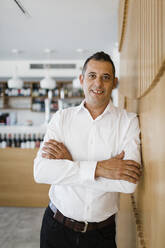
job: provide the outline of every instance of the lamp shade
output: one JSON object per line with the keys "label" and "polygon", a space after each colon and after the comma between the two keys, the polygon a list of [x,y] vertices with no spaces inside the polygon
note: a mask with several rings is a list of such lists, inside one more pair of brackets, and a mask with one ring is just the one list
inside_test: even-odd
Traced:
{"label": "lamp shade", "polygon": [[8,88],[12,88],[21,89],[23,86],[23,81],[18,77],[13,77],[9,79],[8,82]]}
{"label": "lamp shade", "polygon": [[55,88],[56,86],[56,81],[52,78],[49,76],[47,76],[41,80],[40,83],[40,87],[44,89],[50,89],[50,90]]}

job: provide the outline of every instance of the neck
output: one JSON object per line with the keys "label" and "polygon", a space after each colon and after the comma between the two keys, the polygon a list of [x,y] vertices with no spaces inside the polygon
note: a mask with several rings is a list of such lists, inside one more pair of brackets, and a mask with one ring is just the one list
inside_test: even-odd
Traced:
{"label": "neck", "polygon": [[103,106],[99,106],[95,105],[97,106],[92,105],[92,106],[88,103],[85,102],[85,107],[87,108],[91,115],[93,119],[97,119],[96,118],[103,113],[109,102],[107,103]]}

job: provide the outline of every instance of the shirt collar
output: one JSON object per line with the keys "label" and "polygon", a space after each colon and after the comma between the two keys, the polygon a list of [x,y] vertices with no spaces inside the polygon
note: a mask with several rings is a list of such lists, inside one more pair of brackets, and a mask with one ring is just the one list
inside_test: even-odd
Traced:
{"label": "shirt collar", "polygon": [[[101,115],[102,115],[108,112],[111,112],[112,109],[114,109],[114,106],[111,100],[110,100],[107,106],[104,111]],[[77,108],[77,112],[79,112],[81,110],[86,110],[84,111],[88,110],[85,108],[85,98]]]}

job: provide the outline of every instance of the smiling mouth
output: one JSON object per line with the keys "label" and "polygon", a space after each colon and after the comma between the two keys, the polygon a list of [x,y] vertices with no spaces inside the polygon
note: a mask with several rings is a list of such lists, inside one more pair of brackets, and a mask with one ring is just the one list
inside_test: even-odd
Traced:
{"label": "smiling mouth", "polygon": [[104,94],[104,90],[91,90],[92,93],[96,95],[100,95]]}

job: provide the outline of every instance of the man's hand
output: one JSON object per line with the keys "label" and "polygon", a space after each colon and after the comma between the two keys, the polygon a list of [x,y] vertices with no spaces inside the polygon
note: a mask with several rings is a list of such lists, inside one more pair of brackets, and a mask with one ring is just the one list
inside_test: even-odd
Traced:
{"label": "man's hand", "polygon": [[121,152],[121,153],[113,158],[107,160],[101,161],[98,162],[97,165],[95,173],[95,177],[102,177],[110,179],[123,180],[133,183],[137,183],[139,181],[141,174],[140,164],[136,162],[133,160],[123,160],[124,156],[124,151]]}
{"label": "man's hand", "polygon": [[73,161],[72,157],[70,153],[64,144],[59,142],[55,140],[51,140],[53,139],[49,140],[49,141],[44,143],[44,145],[42,149],[43,151],[42,156],[43,158],[52,159],[65,159]]}

